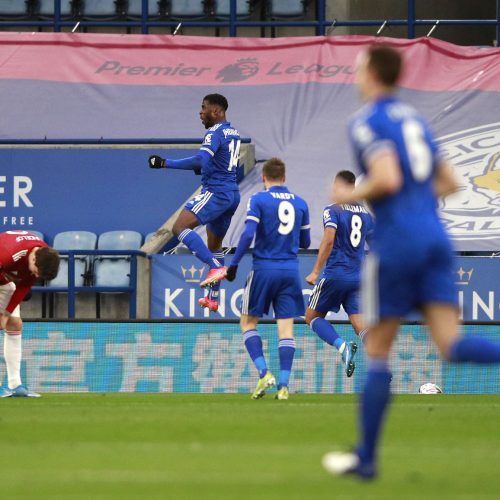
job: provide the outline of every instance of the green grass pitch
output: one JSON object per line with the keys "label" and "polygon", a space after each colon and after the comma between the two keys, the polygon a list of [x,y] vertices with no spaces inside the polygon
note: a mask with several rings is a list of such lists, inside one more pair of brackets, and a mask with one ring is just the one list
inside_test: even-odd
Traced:
{"label": "green grass pitch", "polygon": [[329,477],[320,466],[321,455],[336,446],[343,447],[353,443],[356,430],[356,397],[349,395],[294,395],[285,403],[268,397],[254,402],[247,395],[127,394],[46,394],[41,400],[0,399],[0,497],[7,500],[24,499],[236,499],[407,499],[463,499],[500,498],[500,396],[418,395],[396,397],[383,440],[380,478],[372,483],[359,483],[350,479]]}

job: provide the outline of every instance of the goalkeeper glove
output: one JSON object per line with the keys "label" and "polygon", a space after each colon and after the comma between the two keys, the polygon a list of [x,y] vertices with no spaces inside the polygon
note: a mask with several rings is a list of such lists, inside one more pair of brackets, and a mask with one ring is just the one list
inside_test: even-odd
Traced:
{"label": "goalkeeper glove", "polygon": [[162,168],[166,168],[166,160],[156,155],[151,155],[148,160],[149,166],[150,168],[157,169]]}
{"label": "goalkeeper glove", "polygon": [[236,277],[238,266],[232,265],[230,265],[227,269],[226,275],[226,279],[230,282],[234,281]]}

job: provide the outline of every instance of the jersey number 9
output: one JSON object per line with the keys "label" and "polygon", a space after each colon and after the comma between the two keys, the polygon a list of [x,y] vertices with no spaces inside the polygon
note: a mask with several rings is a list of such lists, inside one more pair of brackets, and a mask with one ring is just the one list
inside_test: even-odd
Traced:
{"label": "jersey number 9", "polygon": [[293,230],[295,222],[295,210],[293,205],[288,201],[281,201],[278,207],[278,216],[280,223],[278,230],[279,233],[283,235],[287,235]]}
{"label": "jersey number 9", "polygon": [[240,157],[240,149],[241,141],[239,140],[233,140],[235,139],[231,140],[228,146],[230,155],[230,159],[228,169],[228,171],[232,171],[234,169],[238,166],[239,159]]}

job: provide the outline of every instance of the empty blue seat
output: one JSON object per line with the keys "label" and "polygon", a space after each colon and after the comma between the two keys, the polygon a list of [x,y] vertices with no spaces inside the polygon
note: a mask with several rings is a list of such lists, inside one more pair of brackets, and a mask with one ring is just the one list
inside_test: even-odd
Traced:
{"label": "empty blue seat", "polygon": [[99,236],[97,248],[104,250],[137,250],[140,248],[142,241],[142,235],[135,231],[129,231],[126,230],[122,231],[111,231],[103,233]]}
{"label": "empty blue seat", "polygon": [[170,13],[172,17],[182,18],[185,17],[203,17],[205,14],[205,2],[202,0],[171,0],[170,7]]}
{"label": "empty blue seat", "polygon": [[271,17],[302,17],[305,13],[305,4],[304,0],[269,0],[268,11]]}
{"label": "empty blue seat", "polygon": [[[97,258],[94,264],[95,286],[124,287],[129,286],[130,282],[130,256],[104,256]],[[134,231],[112,231],[101,234],[98,240],[98,250],[139,250],[142,242],[142,235]]]}
{"label": "empty blue seat", "polygon": [[[142,13],[142,0],[128,0],[128,8],[127,12],[129,16],[141,17]],[[159,11],[159,4],[158,0],[149,0],[148,9],[148,15],[153,16],[158,15]]]}
{"label": "empty blue seat", "polygon": [[[42,16],[54,16],[54,0],[38,0],[38,8],[37,13]],[[61,0],[61,15],[66,17],[72,14],[72,0]]]}
{"label": "empty blue seat", "polygon": [[44,241],[44,237],[43,233],[42,233],[38,231],[32,230],[30,229],[28,232],[38,237],[42,240]]}
{"label": "empty blue seat", "polygon": [[0,0],[0,17],[9,16],[17,16],[21,17],[27,15],[27,3],[23,0]]}
{"label": "empty blue seat", "polygon": [[[54,239],[53,247],[58,250],[62,251],[73,250],[94,250],[96,246],[97,238],[96,234],[86,231],[65,231],[57,234]],[[75,286],[84,286],[85,276],[89,269],[90,259],[86,256],[75,256]],[[59,272],[56,278],[49,283],[49,287],[63,287],[68,286],[68,260],[67,256],[61,256]]]}
{"label": "empty blue seat", "polygon": [[151,239],[156,233],[157,232],[151,232],[147,234],[145,238],[145,243],[149,242]]}
{"label": "empty blue seat", "polygon": [[[230,17],[230,10],[231,0],[217,0],[215,4],[215,15],[218,17]],[[238,17],[245,17],[250,15],[251,11],[250,1],[244,0],[237,0],[236,5],[236,13]]]}
{"label": "empty blue seat", "polygon": [[117,15],[116,8],[116,4],[115,0],[85,0],[83,3],[83,15],[87,17],[111,17]]}

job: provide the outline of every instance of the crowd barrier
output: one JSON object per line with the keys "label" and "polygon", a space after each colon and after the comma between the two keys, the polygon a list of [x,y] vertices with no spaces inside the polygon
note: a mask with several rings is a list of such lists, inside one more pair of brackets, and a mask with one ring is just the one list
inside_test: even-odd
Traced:
{"label": "crowd barrier", "polygon": [[[254,389],[257,375],[246,351],[237,322],[45,322],[25,322],[23,337],[23,352],[22,373],[23,381],[32,389],[41,393],[62,392],[172,392],[195,393],[249,393]],[[401,329],[390,360],[393,375],[392,388],[393,393],[417,393],[420,385],[427,382],[437,383],[447,393],[467,393],[471,394],[500,393],[500,366],[493,367],[459,366],[441,361],[424,328],[417,324],[405,324]],[[346,378],[338,353],[316,337],[305,323],[295,325],[297,347],[290,387],[291,393],[351,393],[360,391],[365,377],[366,361],[362,344],[358,352],[356,372],[352,378]],[[269,360],[270,369],[278,373],[277,337],[275,324],[268,322],[259,328]],[[465,324],[462,329],[466,336],[481,335],[500,342],[500,322],[484,324]],[[340,335],[349,340],[355,340],[351,325],[343,323],[336,326]],[[0,363],[0,379],[6,383],[5,366],[2,359]]]}

